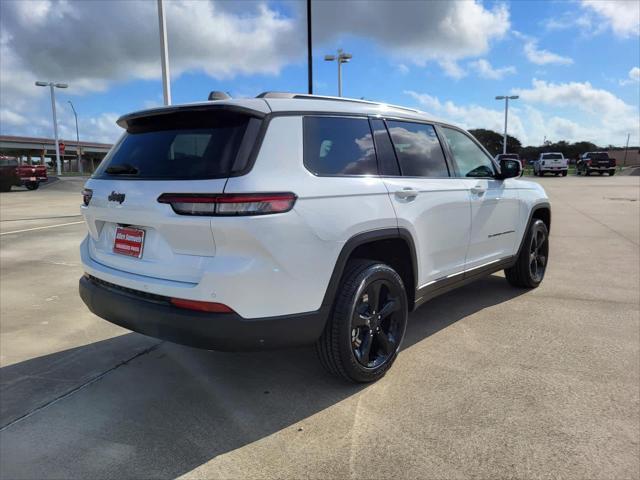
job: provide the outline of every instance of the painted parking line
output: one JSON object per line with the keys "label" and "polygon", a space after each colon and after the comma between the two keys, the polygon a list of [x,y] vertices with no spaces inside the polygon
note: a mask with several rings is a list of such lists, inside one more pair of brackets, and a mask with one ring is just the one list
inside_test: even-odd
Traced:
{"label": "painted parking line", "polygon": [[66,223],[47,226],[37,227],[32,228],[13,231],[5,232],[0,233],[0,237],[1,236],[20,233],[40,230],[60,227],[85,223],[84,221],[79,221],[73,222]]}

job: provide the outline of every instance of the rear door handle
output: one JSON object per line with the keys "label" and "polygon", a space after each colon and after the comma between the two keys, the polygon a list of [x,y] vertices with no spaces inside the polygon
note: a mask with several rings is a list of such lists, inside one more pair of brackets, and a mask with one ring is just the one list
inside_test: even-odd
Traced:
{"label": "rear door handle", "polygon": [[477,195],[481,195],[485,193],[486,192],[486,188],[483,186],[479,184],[471,188],[471,193]]}
{"label": "rear door handle", "polygon": [[398,198],[405,199],[409,199],[414,198],[418,195],[419,191],[409,187],[406,187],[396,191],[395,194]]}

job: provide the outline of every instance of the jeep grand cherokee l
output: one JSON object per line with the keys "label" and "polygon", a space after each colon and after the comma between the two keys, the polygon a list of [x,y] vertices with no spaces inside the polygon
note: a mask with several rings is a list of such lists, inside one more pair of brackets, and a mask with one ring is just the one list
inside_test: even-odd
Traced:
{"label": "jeep grand cherokee l", "polygon": [[550,208],[545,191],[536,183],[520,180],[521,163],[507,158],[496,164],[484,148],[464,130],[429,118],[419,111],[370,102],[304,95],[266,93],[254,99],[231,99],[141,111],[120,117],[118,124],[126,130],[85,187],[81,209],[90,231],[80,247],[85,274],[80,281],[80,295],[92,312],[116,324],[144,334],[179,343],[215,350],[249,350],[315,343],[321,362],[329,371],[358,383],[379,379],[394,362],[402,342],[409,312],[433,297],[504,268],[508,282],[518,287],[535,288],[541,283],[548,263]]}

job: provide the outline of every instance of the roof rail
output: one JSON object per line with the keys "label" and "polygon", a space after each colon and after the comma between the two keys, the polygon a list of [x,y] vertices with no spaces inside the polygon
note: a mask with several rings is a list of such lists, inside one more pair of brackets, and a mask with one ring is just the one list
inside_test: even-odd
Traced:
{"label": "roof rail", "polygon": [[260,94],[255,98],[274,99],[298,99],[321,100],[336,101],[367,104],[372,105],[384,105],[393,108],[418,113],[423,113],[419,110],[385,103],[366,100],[341,97],[326,96],[307,94],[303,94],[288,92],[274,92],[268,91]]}

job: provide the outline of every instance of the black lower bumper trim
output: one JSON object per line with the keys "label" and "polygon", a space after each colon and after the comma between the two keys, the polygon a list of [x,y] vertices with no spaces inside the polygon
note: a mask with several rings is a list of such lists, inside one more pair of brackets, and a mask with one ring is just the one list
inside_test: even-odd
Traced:
{"label": "black lower bumper trim", "polygon": [[79,289],[82,300],[94,314],[115,324],[142,334],[177,343],[211,350],[230,351],[248,351],[311,344],[320,337],[328,315],[322,310],[292,315],[254,319],[246,319],[235,313],[207,313],[181,309],[167,304],[138,297],[108,287],[83,276],[80,280]]}

